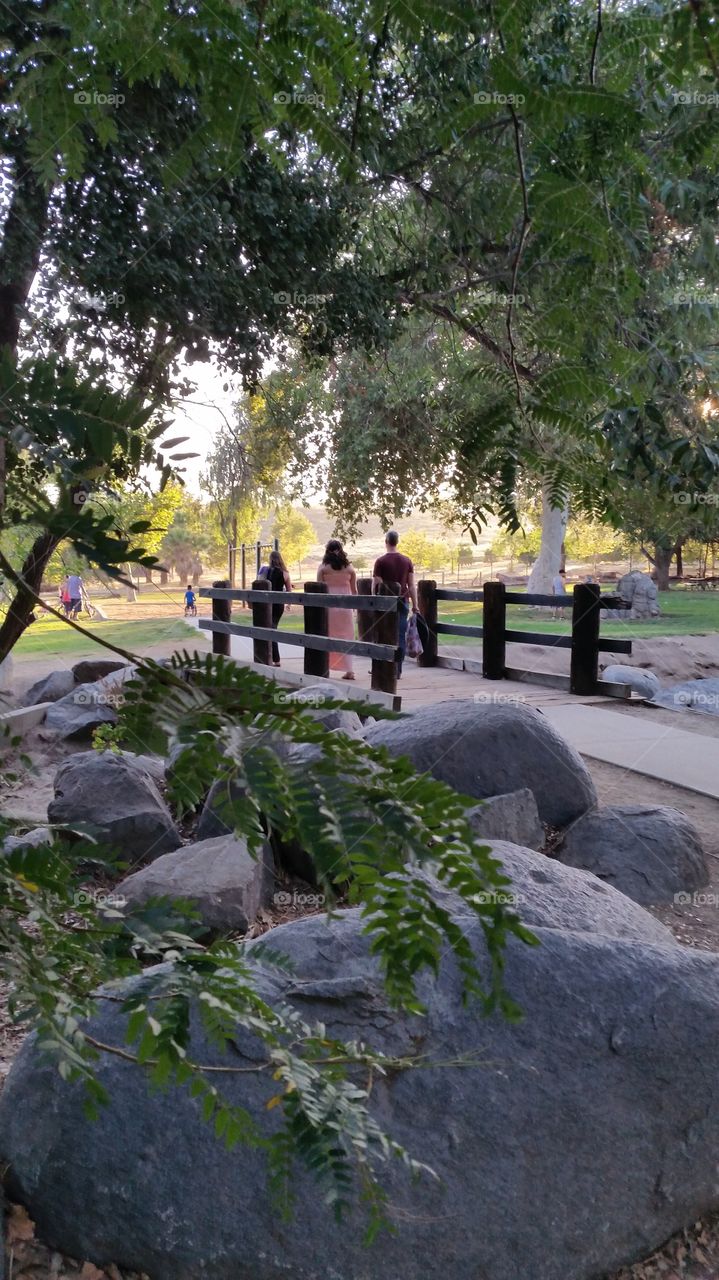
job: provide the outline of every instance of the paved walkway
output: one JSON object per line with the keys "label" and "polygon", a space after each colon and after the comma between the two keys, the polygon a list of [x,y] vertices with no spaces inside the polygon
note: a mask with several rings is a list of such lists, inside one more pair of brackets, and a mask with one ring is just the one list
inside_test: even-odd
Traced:
{"label": "paved walkway", "polygon": [[558,731],[583,755],[692,790],[719,800],[719,738],[683,730],[680,726],[681,713],[677,713],[677,727],[652,719],[651,708],[637,708],[636,714],[626,715],[598,706],[588,706],[574,703],[542,707],[542,711]]}

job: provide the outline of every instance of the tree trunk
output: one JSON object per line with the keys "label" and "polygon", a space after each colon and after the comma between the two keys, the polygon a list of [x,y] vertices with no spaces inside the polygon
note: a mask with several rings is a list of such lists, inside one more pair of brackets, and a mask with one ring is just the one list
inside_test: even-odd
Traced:
{"label": "tree trunk", "polygon": [[676,565],[677,579],[683,579],[683,552],[682,554],[683,545],[680,539],[676,544],[675,550],[676,560]]}
{"label": "tree trunk", "polygon": [[166,586],[169,581],[169,571],[162,569],[164,570],[160,570],[160,582],[162,586]]}
{"label": "tree trunk", "polygon": [[657,589],[661,591],[669,590],[669,575],[671,564],[674,554],[674,547],[667,547],[663,545],[655,544],[655,548],[653,562],[655,568]]}
{"label": "tree trunk", "polygon": [[547,489],[543,487],[542,498],[542,528],[540,553],[532,568],[527,585],[528,593],[543,594],[552,594],[552,583],[561,566],[562,558],[562,549],[568,517],[568,503],[560,508],[552,507]]}
{"label": "tree trunk", "polygon": [[46,566],[61,540],[57,536],[46,531],[39,535],[24,562],[20,574],[23,581],[17,588],[13,599],[0,629],[0,662],[4,661],[29,624],[35,602],[33,594],[38,594]]}

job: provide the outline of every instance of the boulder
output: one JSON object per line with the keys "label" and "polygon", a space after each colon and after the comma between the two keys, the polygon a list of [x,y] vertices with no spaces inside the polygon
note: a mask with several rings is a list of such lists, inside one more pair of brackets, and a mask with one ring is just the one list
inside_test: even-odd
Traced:
{"label": "boulder", "polygon": [[683,813],[671,808],[624,805],[598,809],[582,817],[566,834],[557,855],[564,864],[590,871],[635,901],[644,904],[672,902],[677,895],[698,889],[707,883],[709,875],[705,854],[697,831]]}
{"label": "boulder", "polygon": [[219,779],[213,783],[201,812],[196,831],[197,841],[202,841],[223,835],[232,834],[233,826],[226,809],[245,795],[245,788],[241,783]]}
{"label": "boulder", "polygon": [[9,655],[0,662],[0,690],[12,692],[14,687],[14,661],[12,655]]}
{"label": "boulder", "polygon": [[476,702],[472,700],[459,700],[430,705],[396,721],[379,721],[364,734],[369,745],[386,747],[393,756],[407,755],[418,772],[427,772],[467,796],[481,799],[525,788],[533,790],[541,820],[559,828],[568,825],[596,804],[596,791],[582,758],[536,710],[520,704]]}
{"label": "boulder", "polygon": [[51,843],[52,833],[48,827],[40,826],[19,835],[12,835],[6,836],[2,843],[1,853],[9,853],[19,849],[33,848]]}
{"label": "boulder", "polygon": [[660,683],[657,677],[653,672],[644,669],[621,664],[613,664],[606,667],[601,673],[602,680],[629,685],[633,691],[645,698],[650,699],[660,690]]}
{"label": "boulder", "polygon": [[94,730],[102,724],[115,724],[117,720],[115,697],[105,692],[98,683],[78,685],[73,691],[56,701],[47,711],[45,721],[46,726],[57,731],[64,740],[81,740],[90,738]]}
{"label": "boulder", "polygon": [[85,659],[73,665],[72,672],[76,683],[80,684],[91,683],[101,679],[128,666],[127,662],[107,659]]}
{"label": "boulder", "polygon": [[[595,933],[608,937],[639,940],[649,944],[669,946],[676,944],[671,932],[643,908],[593,874],[564,865],[553,858],[502,840],[491,840],[487,842],[512,882],[506,891],[506,905],[512,908],[531,929],[542,928],[561,929]],[[433,897],[438,900],[454,915],[468,915],[468,907],[457,894],[427,876],[433,887]]]}
{"label": "boulder", "polygon": [[[32,1036],[25,1042],[0,1097],[0,1150],[11,1195],[26,1206],[43,1240],[70,1256],[144,1272],[159,1280],[398,1280],[480,1280],[594,1280],[649,1254],[675,1232],[718,1206],[719,1105],[714,1062],[719,1029],[719,956],[688,949],[619,939],[574,929],[541,929],[537,948],[511,940],[506,954],[505,985],[527,1014],[518,1024],[463,1004],[457,967],[446,952],[438,976],[422,975],[418,985],[428,1013],[422,1018],[390,1011],[358,912],[339,913],[330,923],[314,915],[275,930],[272,945],[290,960],[291,973],[263,967],[255,942],[243,948],[265,998],[299,1007],[305,1021],[325,1023],[328,1036],[361,1040],[393,1056],[422,1054],[422,1070],[395,1070],[374,1079],[370,1107],[381,1126],[438,1175],[412,1182],[397,1159],[379,1167],[396,1231],[363,1246],[359,1213],[337,1225],[322,1202],[322,1193],[302,1166],[292,1170],[295,1215],[287,1224],[266,1189],[266,1163],[261,1151],[240,1147],[228,1153],[187,1091],[150,1089],[141,1070],[113,1055],[101,1055],[96,1072],[110,1100],[88,1121],[82,1083],[66,1084]],[[267,1075],[250,1069],[221,1077],[222,1095],[270,1128],[276,1123],[266,1104],[278,1087]],[[226,1058],[207,1043],[194,1019],[190,1056],[209,1065],[257,1066],[267,1051],[240,1029]],[[98,1041],[123,1046],[125,1022],[115,989],[112,1001],[101,998],[89,1027]],[[481,926],[460,916],[461,927],[484,964]],[[474,1069],[446,1065],[464,1056],[477,1058]]]}
{"label": "boulder", "polygon": [[231,835],[226,835],[193,844],[163,855],[119,884],[115,891],[129,906],[142,905],[154,897],[191,900],[208,932],[224,934],[233,931],[245,932],[254,921],[260,909],[271,904],[274,882],[274,868],[270,851],[266,847],[261,858],[253,858],[248,851],[246,841]]}
{"label": "boulder", "polygon": [[158,756],[140,755],[126,751],[120,751],[118,755],[148,775],[156,786],[161,787],[165,785],[166,779],[166,764],[164,759]]}
{"label": "boulder", "polygon": [[674,684],[657,692],[653,696],[652,701],[658,705],[672,709],[690,709],[710,714],[719,714],[719,678],[714,677],[688,680]]}
{"label": "boulder", "polygon": [[467,816],[477,836],[483,840],[506,840],[516,845],[532,849],[540,849],[545,842],[545,833],[539,818],[536,801],[533,792],[527,787],[517,791],[487,798],[481,804],[470,810]]}
{"label": "boulder", "polygon": [[149,775],[125,756],[107,751],[100,753],[90,752],[73,756],[62,765],[56,776],[54,786],[55,797],[48,807],[48,820],[53,823],[80,825],[91,832],[99,842],[109,845],[134,863],[155,858],[177,848],[182,842],[169,810]]}
{"label": "boulder", "polygon": [[61,669],[53,672],[31,686],[22,700],[22,706],[33,706],[45,702],[54,702],[67,696],[75,687],[75,681],[71,671]]}

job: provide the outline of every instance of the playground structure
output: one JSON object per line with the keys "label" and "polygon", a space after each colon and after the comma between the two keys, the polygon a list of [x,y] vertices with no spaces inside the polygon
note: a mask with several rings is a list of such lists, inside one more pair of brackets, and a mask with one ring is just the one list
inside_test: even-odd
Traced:
{"label": "playground structure", "polygon": [[273,550],[279,551],[279,539],[275,538],[272,542],[264,543],[258,540],[254,543],[242,543],[237,547],[228,542],[228,579],[232,587],[236,586],[237,580],[238,552],[239,552],[240,586],[243,591],[247,586],[247,572],[248,564],[254,560],[254,578],[258,577],[264,553],[269,553]]}

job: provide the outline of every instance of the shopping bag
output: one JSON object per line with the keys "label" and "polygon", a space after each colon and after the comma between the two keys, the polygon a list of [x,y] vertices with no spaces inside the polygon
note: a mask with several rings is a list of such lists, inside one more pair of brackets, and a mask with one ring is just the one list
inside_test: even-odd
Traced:
{"label": "shopping bag", "polygon": [[407,620],[406,641],[406,656],[412,658],[418,658],[423,652],[423,648],[419,634],[416,615],[412,612]]}

